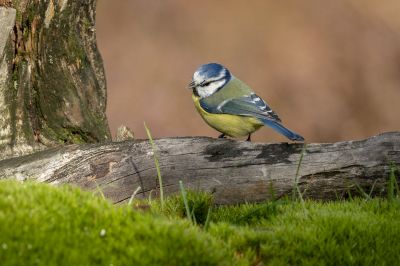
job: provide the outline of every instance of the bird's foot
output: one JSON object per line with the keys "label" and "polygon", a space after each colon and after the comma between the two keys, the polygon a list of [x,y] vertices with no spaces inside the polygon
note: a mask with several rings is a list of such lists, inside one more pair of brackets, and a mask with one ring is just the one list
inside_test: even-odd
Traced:
{"label": "bird's foot", "polygon": [[219,134],[218,138],[226,138],[226,137],[224,133],[220,135]]}
{"label": "bird's foot", "polygon": [[247,140],[245,140],[251,142],[251,134],[249,134]]}

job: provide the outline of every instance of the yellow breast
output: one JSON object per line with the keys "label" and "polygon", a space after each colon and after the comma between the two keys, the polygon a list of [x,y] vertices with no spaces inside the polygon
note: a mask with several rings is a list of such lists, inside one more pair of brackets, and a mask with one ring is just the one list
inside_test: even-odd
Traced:
{"label": "yellow breast", "polygon": [[242,116],[226,114],[214,114],[206,112],[200,105],[200,98],[193,94],[192,96],[196,109],[207,124],[218,131],[227,135],[231,137],[239,137],[246,136],[251,133],[259,129],[264,124],[256,118],[250,117]]}

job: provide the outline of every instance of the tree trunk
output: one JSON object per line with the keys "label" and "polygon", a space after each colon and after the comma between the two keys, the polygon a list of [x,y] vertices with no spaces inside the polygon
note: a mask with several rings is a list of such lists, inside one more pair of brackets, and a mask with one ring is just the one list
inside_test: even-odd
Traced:
{"label": "tree trunk", "polygon": [[[183,180],[185,187],[197,190],[207,191],[213,193],[217,204],[231,204],[247,202],[256,202],[292,194],[296,173],[304,144],[264,144],[230,140],[199,137],[196,138],[175,138],[155,140],[156,154],[160,163],[164,193],[169,194],[179,192],[179,180]],[[158,193],[158,183],[152,148],[148,141],[139,140],[101,144],[74,145],[45,151],[22,157],[0,161],[0,178],[15,178],[21,180],[33,179],[42,182],[57,184],[71,183],[88,190],[101,189],[106,197],[116,203],[128,200],[137,188],[142,187],[137,197],[155,197]],[[400,164],[400,131],[381,135],[360,141],[350,141],[328,144],[307,144],[299,170],[298,185],[304,197],[327,200],[345,198],[348,192],[354,193],[362,189],[369,195],[385,194],[389,172]]]}
{"label": "tree trunk", "polygon": [[94,142],[110,139],[110,135],[105,113],[106,103],[106,88],[104,72],[101,58],[96,45],[95,24],[95,0],[78,1],[66,0],[50,0],[46,1],[32,0],[19,0],[8,4],[16,9],[0,7],[0,159],[26,154],[35,151],[64,144]]}

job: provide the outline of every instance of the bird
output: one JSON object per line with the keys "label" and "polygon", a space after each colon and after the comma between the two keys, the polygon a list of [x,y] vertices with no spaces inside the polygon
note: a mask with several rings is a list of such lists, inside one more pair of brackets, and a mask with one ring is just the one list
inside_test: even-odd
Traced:
{"label": "bird", "polygon": [[251,141],[251,134],[263,126],[268,126],[292,141],[304,141],[303,137],[282,125],[281,120],[275,112],[269,107],[265,101],[261,98],[247,85],[236,77],[225,67],[218,63],[208,63],[200,66],[194,73],[192,79],[187,88],[192,90],[192,97],[195,107],[205,122],[210,126],[221,133],[218,138],[226,138],[226,136],[237,138],[247,136],[247,141]]}

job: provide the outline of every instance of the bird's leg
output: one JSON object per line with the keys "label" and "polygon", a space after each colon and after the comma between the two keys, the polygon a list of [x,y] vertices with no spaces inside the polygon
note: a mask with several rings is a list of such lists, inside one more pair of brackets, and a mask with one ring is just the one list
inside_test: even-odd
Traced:
{"label": "bird's leg", "polygon": [[225,138],[225,134],[223,132],[222,134],[217,137],[219,138]]}
{"label": "bird's leg", "polygon": [[250,141],[251,143],[251,132],[248,136],[248,137],[246,141]]}

